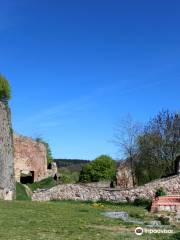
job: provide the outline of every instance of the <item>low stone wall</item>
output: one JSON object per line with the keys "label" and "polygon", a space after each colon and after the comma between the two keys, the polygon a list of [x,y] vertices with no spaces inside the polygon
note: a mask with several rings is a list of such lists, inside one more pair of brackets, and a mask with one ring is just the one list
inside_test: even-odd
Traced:
{"label": "low stone wall", "polygon": [[99,182],[86,183],[82,184],[88,187],[97,188],[109,188],[110,186],[110,181],[101,181]]}
{"label": "low stone wall", "polygon": [[134,201],[134,199],[141,197],[148,199],[149,198],[154,198],[156,190],[160,187],[166,189],[168,195],[174,195],[172,194],[180,195],[180,176],[173,176],[175,177],[161,179],[161,180],[154,181],[143,186],[128,190],[108,189],[97,188],[91,187],[85,185],[77,184],[67,184],[59,185],[47,190],[39,190],[33,193],[32,198],[33,201],[39,201],[62,200],[74,200],[89,201],[87,200],[96,201],[101,200],[117,202],[121,202]]}

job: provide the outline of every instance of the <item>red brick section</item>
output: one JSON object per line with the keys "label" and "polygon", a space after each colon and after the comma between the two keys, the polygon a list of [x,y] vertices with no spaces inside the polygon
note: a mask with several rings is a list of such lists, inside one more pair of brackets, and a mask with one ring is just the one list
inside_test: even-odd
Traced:
{"label": "red brick section", "polygon": [[155,198],[152,204],[151,208],[151,212],[156,212],[158,211],[158,207],[161,206],[180,206],[180,195],[178,196],[164,196]]}

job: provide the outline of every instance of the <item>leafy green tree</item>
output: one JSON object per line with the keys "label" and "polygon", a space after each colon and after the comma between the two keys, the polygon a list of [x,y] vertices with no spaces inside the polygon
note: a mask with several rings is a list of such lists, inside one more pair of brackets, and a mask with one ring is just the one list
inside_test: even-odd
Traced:
{"label": "leafy green tree", "polygon": [[81,182],[97,182],[101,180],[114,180],[115,173],[116,169],[116,162],[110,157],[106,155],[102,155],[98,157],[88,165],[84,166],[80,174],[80,178],[79,178]]}
{"label": "leafy green tree", "polygon": [[8,81],[4,76],[0,74],[0,101],[3,100],[9,100],[11,97],[11,89]]}
{"label": "leafy green tree", "polygon": [[86,164],[88,165],[83,166],[81,172],[80,171],[79,181],[82,182],[92,182],[93,177],[92,174],[92,165],[90,164]]}

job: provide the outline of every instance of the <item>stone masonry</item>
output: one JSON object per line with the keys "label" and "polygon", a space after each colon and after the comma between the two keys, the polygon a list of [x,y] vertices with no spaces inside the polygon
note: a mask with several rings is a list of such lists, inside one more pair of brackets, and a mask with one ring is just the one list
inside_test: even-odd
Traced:
{"label": "stone masonry", "polygon": [[8,200],[12,200],[14,198],[15,194],[15,188],[14,169],[13,148],[13,140],[12,133],[11,116],[10,111],[7,106],[5,106],[1,101],[0,103],[0,199]]}
{"label": "stone masonry", "polygon": [[168,195],[180,195],[180,176],[173,176],[175,177],[166,178],[154,181],[144,185],[145,186],[141,186],[127,190],[114,189],[104,188],[105,189],[100,188],[96,188],[81,184],[67,184],[59,185],[47,190],[39,190],[33,193],[32,200],[35,201],[63,200],[72,200],[89,201],[87,200],[96,201],[101,200],[119,202],[129,202],[127,201],[133,202],[137,198],[143,198],[147,199],[151,198],[151,199],[155,197],[155,193],[158,188],[162,187],[166,190]]}
{"label": "stone masonry", "polygon": [[127,161],[121,161],[117,169],[116,176],[117,182],[117,186],[121,188],[122,189],[128,189],[133,187],[133,183],[132,172],[130,167]]}
{"label": "stone masonry", "polygon": [[13,138],[14,140],[14,162],[15,174],[15,178],[17,182],[20,182],[20,178],[22,174],[26,174],[31,173],[33,174],[33,181],[39,181],[54,174],[55,174],[54,167],[53,170],[48,170],[47,167],[47,161],[46,148],[44,144],[31,138],[25,137],[20,135],[14,134]]}

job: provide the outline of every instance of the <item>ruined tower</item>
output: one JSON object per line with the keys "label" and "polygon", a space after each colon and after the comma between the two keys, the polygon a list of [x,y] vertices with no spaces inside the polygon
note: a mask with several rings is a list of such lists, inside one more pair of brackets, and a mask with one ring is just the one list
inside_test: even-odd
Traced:
{"label": "ruined tower", "polygon": [[12,127],[11,120],[11,116],[9,108],[3,103],[0,100],[0,199],[8,200],[12,200],[14,198],[15,194],[15,188],[14,171],[14,167],[13,146]]}

